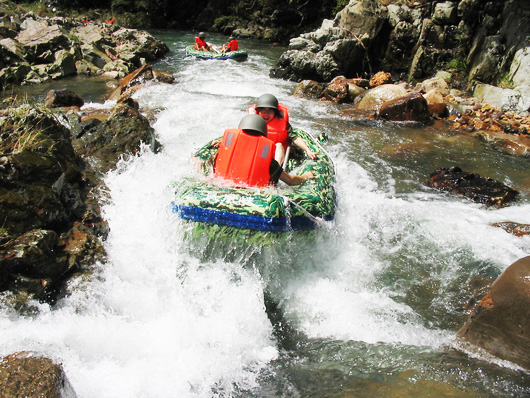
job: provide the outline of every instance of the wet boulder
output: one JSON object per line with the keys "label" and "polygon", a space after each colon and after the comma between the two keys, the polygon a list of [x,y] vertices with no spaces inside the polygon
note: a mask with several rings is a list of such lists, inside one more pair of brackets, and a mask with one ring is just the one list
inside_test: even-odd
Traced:
{"label": "wet boulder", "polygon": [[33,398],[39,397],[56,398],[65,397],[76,398],[77,396],[64,371],[61,365],[56,363],[51,359],[27,352],[21,352],[0,358],[0,390],[2,393],[2,397],[24,397]]}
{"label": "wet boulder", "polygon": [[296,87],[293,95],[297,97],[303,98],[314,99],[318,99],[321,97],[323,89],[323,85],[313,80],[302,80]]}
{"label": "wet boulder", "polygon": [[83,184],[81,169],[81,159],[76,156],[71,144],[69,131],[56,120],[54,116],[43,111],[25,106],[11,110],[3,118],[0,133],[0,183],[0,216],[3,221],[3,225],[10,233],[19,234],[34,229],[46,229],[59,230],[68,226],[70,218],[82,215],[84,207],[78,190]]}
{"label": "wet boulder", "polygon": [[414,121],[425,122],[430,120],[430,112],[426,99],[419,93],[413,92],[401,97],[388,101],[382,104],[378,112],[376,112],[376,117],[379,118],[392,121]]}
{"label": "wet boulder", "polygon": [[371,111],[375,112],[379,110],[384,103],[391,100],[403,97],[407,94],[407,90],[403,87],[399,85],[388,84],[384,84],[366,91],[362,98],[359,102],[357,106],[358,109],[367,111]]}
{"label": "wet boulder", "polygon": [[81,108],[84,104],[84,100],[74,92],[67,89],[57,90],[52,89],[48,93],[45,99],[44,105],[48,108],[67,107],[76,107]]}
{"label": "wet boulder", "polygon": [[425,185],[435,189],[465,197],[475,202],[495,207],[501,207],[513,200],[517,197],[518,192],[502,183],[489,178],[482,177],[477,174],[469,172],[464,172],[458,167],[453,167],[449,168],[440,168],[434,171],[430,176]]}
{"label": "wet boulder", "polygon": [[61,256],[60,252],[56,250],[58,242],[58,235],[55,231],[47,230],[31,230],[6,243],[1,266],[1,274],[9,289],[17,291],[19,287],[23,287],[26,291],[30,291],[38,296],[42,296],[47,285],[61,279],[69,269],[65,257]]}
{"label": "wet boulder", "polygon": [[514,222],[504,221],[506,222],[501,222],[490,224],[495,227],[499,227],[503,229],[507,232],[511,234],[519,237],[527,235],[530,235],[530,224],[523,224]]}
{"label": "wet boulder", "polygon": [[4,113],[0,130],[0,215],[2,221],[2,233],[0,237],[0,290],[7,289],[30,292],[41,298],[47,285],[60,281],[69,269],[59,246],[59,235],[70,228],[74,220],[82,218],[86,208],[84,201],[84,183],[81,160],[75,153],[70,142],[70,132],[58,122],[56,118],[48,112],[26,106],[13,108]]}
{"label": "wet boulder", "polygon": [[135,106],[130,106],[124,102],[115,106],[106,120],[100,120],[95,118],[87,119],[81,123],[80,130],[73,140],[73,145],[77,153],[92,163],[94,168],[103,173],[114,167],[117,161],[124,155],[135,155],[140,149],[143,144],[149,145],[153,151],[157,151],[160,145],[156,140],[153,129],[146,117],[142,115]]}
{"label": "wet boulder", "polygon": [[332,80],[326,87],[322,93],[325,98],[332,101],[339,103],[347,102],[349,95],[348,84],[347,79],[343,76],[338,76]]}
{"label": "wet boulder", "polygon": [[510,361],[525,368],[530,370],[530,285],[528,281],[530,277],[530,256],[518,260],[507,268],[492,285],[490,290],[472,311],[464,326],[458,332],[458,337],[466,342],[479,347],[504,360]]}

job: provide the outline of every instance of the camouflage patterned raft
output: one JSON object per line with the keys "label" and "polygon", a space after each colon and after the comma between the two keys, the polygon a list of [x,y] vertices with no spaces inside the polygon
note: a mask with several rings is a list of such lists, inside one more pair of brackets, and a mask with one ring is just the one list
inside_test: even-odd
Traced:
{"label": "camouflage patterned raft", "polygon": [[243,60],[247,59],[248,55],[246,51],[241,50],[228,52],[224,53],[219,53],[211,51],[195,50],[193,45],[191,45],[186,47],[185,51],[187,56],[191,56],[202,59],[209,59],[226,60],[228,59]]}
{"label": "camouflage patterned raft", "polygon": [[[172,210],[183,219],[198,223],[246,230],[259,231],[281,232],[293,230],[313,230],[322,223],[333,219],[335,211],[335,193],[334,186],[335,172],[333,162],[319,142],[308,133],[295,129],[298,134],[319,157],[315,160],[308,158],[303,151],[292,151],[286,169],[290,174],[301,174],[310,169],[316,177],[300,185],[291,187],[279,182],[277,187],[258,188],[229,186],[212,178],[199,181],[192,179],[185,179],[174,183],[175,197]],[[221,139],[212,141],[197,151],[196,156],[201,162],[202,171],[207,175],[211,174],[217,150],[213,143]]]}

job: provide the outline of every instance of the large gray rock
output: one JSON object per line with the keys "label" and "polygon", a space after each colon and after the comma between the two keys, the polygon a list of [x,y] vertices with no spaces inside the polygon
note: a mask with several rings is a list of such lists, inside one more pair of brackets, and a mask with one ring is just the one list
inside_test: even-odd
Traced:
{"label": "large gray rock", "polygon": [[520,111],[530,111],[530,50],[526,47],[518,50],[514,57],[513,61],[510,68],[510,73],[509,77],[512,81],[516,90],[521,94],[516,108]]}
{"label": "large gray rock", "polygon": [[479,83],[475,87],[473,94],[480,102],[488,104],[494,107],[505,111],[519,108],[519,104],[521,100],[521,92],[512,89],[502,88],[487,84]]}
{"label": "large gray rock", "polygon": [[2,20],[5,29],[17,29],[14,34],[6,35],[0,42],[0,86],[5,87],[11,84],[40,83],[53,79],[57,79],[78,73],[96,75],[107,71],[110,78],[123,77],[145,63],[159,58],[169,52],[169,48],[147,32],[105,24],[86,24],[65,18],[41,18],[32,14],[27,14],[20,24],[8,23],[5,18],[0,21],[0,33],[2,29]]}
{"label": "large gray rock", "polygon": [[357,75],[361,73],[366,60],[366,51],[381,32],[385,24],[387,16],[386,8],[374,0],[363,2],[351,1],[342,11],[338,13],[334,21],[324,20],[320,28],[313,32],[304,34],[299,38],[291,40],[289,50],[280,59],[278,66],[271,71],[271,76],[298,81],[306,79],[329,81],[337,75]]}

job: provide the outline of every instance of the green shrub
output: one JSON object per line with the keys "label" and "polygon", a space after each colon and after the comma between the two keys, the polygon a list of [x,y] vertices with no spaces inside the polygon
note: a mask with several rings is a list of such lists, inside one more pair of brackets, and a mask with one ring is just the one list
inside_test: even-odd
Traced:
{"label": "green shrub", "polygon": [[349,4],[349,0],[337,0],[337,3],[333,11],[334,14],[338,13],[340,11],[344,8]]}
{"label": "green shrub", "polygon": [[464,73],[464,75],[467,71],[467,62],[463,59],[452,59],[446,64],[444,69],[451,72],[462,73],[460,74]]}

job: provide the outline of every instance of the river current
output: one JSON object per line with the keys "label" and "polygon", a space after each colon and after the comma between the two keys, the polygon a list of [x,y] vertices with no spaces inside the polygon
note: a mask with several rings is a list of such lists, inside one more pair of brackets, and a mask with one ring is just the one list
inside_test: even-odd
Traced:
{"label": "river current", "polygon": [[[79,398],[218,397],[517,397],[530,396],[530,375],[513,364],[459,348],[455,335],[466,319],[465,303],[471,298],[475,281],[495,278],[511,263],[530,254],[530,236],[517,237],[490,225],[503,220],[530,224],[529,159],[503,154],[484,143],[442,125],[422,127],[341,117],[338,105],[292,97],[295,83],[269,78],[269,72],[285,48],[243,39],[239,45],[250,53],[247,61],[204,61],[185,57],[184,49],[195,37],[187,32],[158,31],[152,33],[170,46],[170,55],[152,66],[175,75],[175,85],[149,84],[134,96],[143,108],[156,110],[155,132],[164,149],[156,155],[147,149],[134,158],[121,161],[117,169],[106,176],[109,198],[102,208],[111,230],[105,246],[109,256],[107,264],[97,264],[94,277],[68,285],[69,294],[52,307],[40,303],[38,313],[22,317],[4,305],[0,310],[0,355],[31,350],[59,360]],[[171,212],[172,182],[195,173],[190,159],[195,150],[227,129],[236,127],[250,104],[262,93],[272,93],[290,108],[291,125],[315,134],[328,133],[327,150],[336,162],[338,203],[335,220],[311,233],[293,233],[263,241],[229,242],[188,235],[188,226]],[[492,209],[424,187],[424,183],[436,168],[454,166],[502,181],[522,193],[517,201],[502,209]],[[100,98],[93,87],[81,84],[75,91],[95,102]],[[211,34],[207,40],[220,46],[227,38]]]}

